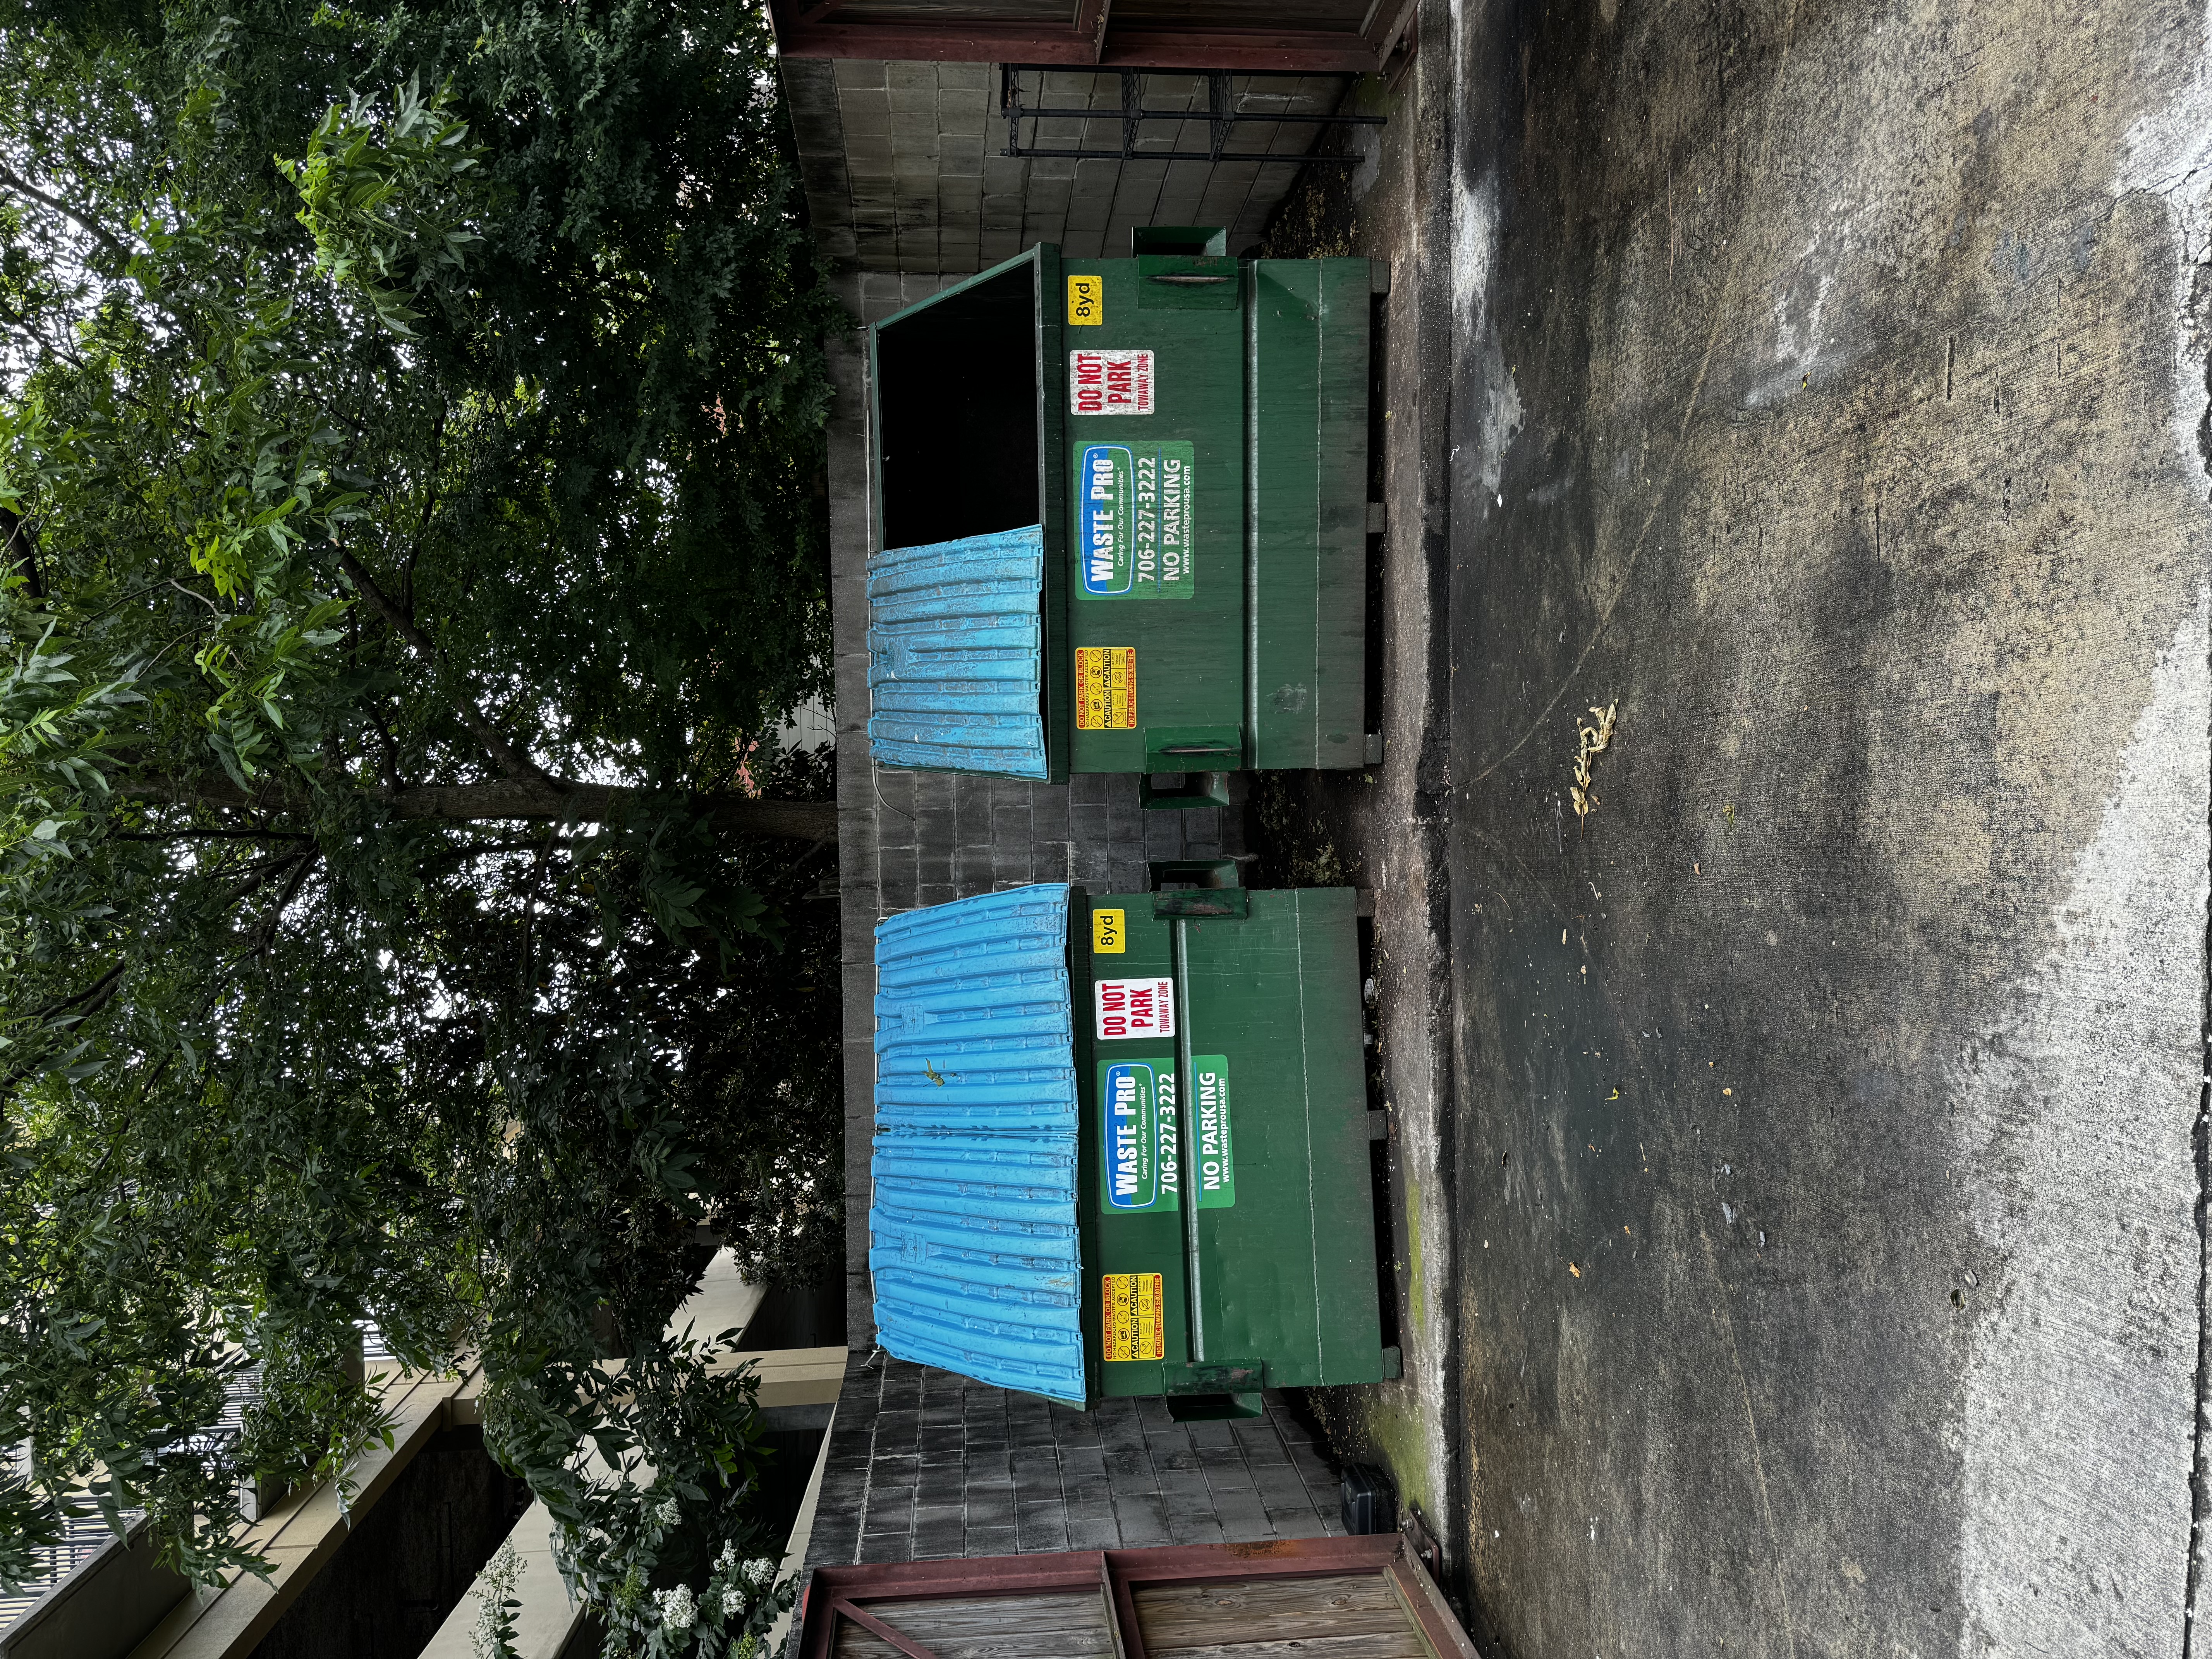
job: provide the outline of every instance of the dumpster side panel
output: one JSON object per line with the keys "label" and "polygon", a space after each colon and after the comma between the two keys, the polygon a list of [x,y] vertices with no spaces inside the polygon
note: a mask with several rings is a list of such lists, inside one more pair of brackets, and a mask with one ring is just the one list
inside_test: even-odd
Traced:
{"label": "dumpster side panel", "polygon": [[1365,560],[1370,280],[1364,259],[1258,261],[1250,267],[1249,419],[1253,471],[1248,709],[1255,766],[1261,769],[1350,768],[1364,763],[1365,729]]}
{"label": "dumpster side panel", "polygon": [[1269,1387],[1376,1382],[1383,1376],[1358,993],[1355,895],[1348,889],[1252,892],[1248,919],[1185,922],[1184,966],[1193,1081],[1188,1116],[1193,1133],[1202,1359],[1215,1364],[1264,1360]]}
{"label": "dumpster side panel", "polygon": [[[1125,1015],[1130,993],[1173,975],[1170,926],[1153,918],[1150,894],[1094,896],[1087,902],[1087,980],[1074,1014],[1089,1059],[1080,1079],[1084,1097],[1083,1135],[1095,1187],[1085,1196],[1096,1207],[1096,1250],[1086,1290],[1098,1295],[1085,1337],[1100,1357],[1100,1393],[1106,1396],[1155,1396],[1166,1392],[1166,1370],[1190,1358],[1184,1234],[1179,1189],[1180,1109],[1173,1031],[1147,1032]],[[1148,1328],[1127,1298],[1149,1296],[1152,1278],[1158,1279],[1157,1352],[1141,1341]],[[1105,1304],[1109,1289],[1125,1298],[1118,1307]]]}
{"label": "dumpster side panel", "polygon": [[[1191,309],[1184,289],[1148,283],[1133,259],[1066,262],[1064,277],[1097,276],[1103,312],[1099,321],[1064,331],[1063,416],[1073,712],[1073,771],[1219,770],[1243,764],[1243,550],[1245,498],[1243,332],[1237,307]],[[1150,750],[1195,743],[1222,746],[1227,752],[1152,765]]]}
{"label": "dumpster side panel", "polygon": [[876,1105],[869,1255],[879,1340],[896,1357],[951,1369],[993,1384],[1081,1403],[1086,1400],[1076,1187],[1078,1096],[1073,1043],[1067,950],[1070,888],[1048,884],[996,893],[890,917],[877,927]]}

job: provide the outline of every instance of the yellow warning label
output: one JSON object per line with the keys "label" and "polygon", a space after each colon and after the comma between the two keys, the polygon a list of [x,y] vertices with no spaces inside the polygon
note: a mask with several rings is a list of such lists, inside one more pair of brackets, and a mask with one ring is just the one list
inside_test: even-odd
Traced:
{"label": "yellow warning label", "polygon": [[1126,917],[1124,909],[1101,908],[1092,911],[1093,952],[1102,954],[1126,954]]}
{"label": "yellow warning label", "polygon": [[1103,1358],[1107,1361],[1158,1361],[1164,1358],[1164,1315],[1162,1274],[1155,1273],[1109,1273],[1103,1275]]}
{"label": "yellow warning label", "polygon": [[1078,325],[1093,325],[1103,324],[1103,276],[1094,275],[1070,275],[1067,278],[1067,323]]}
{"label": "yellow warning label", "polygon": [[1077,703],[1076,725],[1081,730],[1133,729],[1136,726],[1135,647],[1078,647],[1076,653]]}

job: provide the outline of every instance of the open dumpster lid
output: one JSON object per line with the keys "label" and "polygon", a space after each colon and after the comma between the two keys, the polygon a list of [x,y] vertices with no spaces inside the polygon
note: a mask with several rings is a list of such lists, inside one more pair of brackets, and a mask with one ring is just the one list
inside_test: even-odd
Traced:
{"label": "open dumpster lid", "polygon": [[988,773],[1042,780],[1050,776],[1044,718],[1042,615],[1044,547],[1042,526],[1032,526],[878,553],[867,561],[870,744],[874,760],[886,766]]}
{"label": "open dumpster lid", "polygon": [[1060,284],[1057,249],[1042,244],[872,325],[868,337],[873,547],[868,574],[872,753],[881,765],[1064,781],[1069,763],[1072,684],[1066,659],[1066,499]]}
{"label": "open dumpster lid", "polygon": [[995,893],[892,916],[877,926],[875,1115],[869,1255],[878,1342],[895,1357],[958,1371],[988,1383],[1081,1403],[1087,1398],[1081,1320],[1082,1274],[1077,1211],[1079,1109],[1068,967],[1069,884],[1050,883]]}

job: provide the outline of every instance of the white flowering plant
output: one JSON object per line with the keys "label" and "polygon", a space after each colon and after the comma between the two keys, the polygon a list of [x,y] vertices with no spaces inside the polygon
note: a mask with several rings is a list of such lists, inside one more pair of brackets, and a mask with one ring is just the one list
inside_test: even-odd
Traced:
{"label": "white flowering plant", "polygon": [[702,1589],[683,1582],[659,1589],[641,1589],[629,1603],[635,1627],[621,1637],[611,1627],[606,1655],[640,1653],[646,1659],[663,1659],[664,1656],[699,1656],[701,1659],[759,1659],[769,1628],[795,1603],[797,1578],[777,1579],[777,1563],[764,1557],[740,1559],[734,1540],[726,1540]]}
{"label": "white flowering plant", "polygon": [[505,1540],[480,1574],[472,1592],[479,1601],[478,1621],[470,1640],[475,1659],[517,1659],[515,1615],[521,1605],[514,1594],[525,1565],[510,1540]]}
{"label": "white flowering plant", "polygon": [[[598,1455],[573,1455],[552,1482],[540,1468],[532,1484],[555,1516],[555,1559],[572,1593],[597,1613],[605,1626],[605,1659],[756,1659],[767,1631],[796,1599],[796,1579],[778,1583],[776,1563],[757,1551],[769,1542],[757,1518],[761,1446],[753,1368],[717,1369],[714,1351],[734,1344],[734,1332],[708,1343],[665,1337],[634,1346],[622,1373],[627,1417],[641,1422],[656,1455],[648,1465],[612,1418],[591,1413],[589,1386],[579,1389],[578,1407],[592,1421],[545,1425],[544,1435],[577,1434]],[[523,1434],[529,1425],[502,1422],[507,1434]]]}

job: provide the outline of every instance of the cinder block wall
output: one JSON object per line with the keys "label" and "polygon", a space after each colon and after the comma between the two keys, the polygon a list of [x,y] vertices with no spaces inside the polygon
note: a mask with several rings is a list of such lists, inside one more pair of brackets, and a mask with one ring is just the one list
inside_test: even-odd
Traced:
{"label": "cinder block wall", "polygon": [[[994,65],[786,59],[780,64],[812,232],[818,248],[841,271],[839,295],[862,326],[1042,240],[1078,258],[1125,254],[1132,227],[1204,222],[1229,228],[1232,248],[1255,241],[1298,173],[1316,129],[1263,121],[1238,129],[1221,161],[1010,157]],[[866,1229],[872,1118],[873,926],[892,912],[1037,880],[1078,880],[1098,890],[1142,890],[1147,860],[1216,856],[1242,849],[1238,824],[1216,811],[1143,813],[1132,777],[1085,778],[1054,789],[1004,781],[879,771],[866,755],[865,561],[872,546],[864,337],[856,332],[831,344],[836,390],[830,447],[845,1010],[849,1340],[856,1348],[873,1347]],[[1100,115],[1024,124],[1025,143],[1054,149],[1119,144],[1119,74],[1057,70],[1024,82],[1027,100]],[[1258,113],[1334,109],[1348,77],[1321,76],[1239,82],[1237,107]],[[1148,76],[1145,107],[1205,112],[1208,97],[1203,76]],[[1202,121],[1146,123],[1139,151],[1206,149]]]}
{"label": "cinder block wall", "polygon": [[[874,1346],[872,1290],[866,1267],[873,1085],[874,926],[884,917],[902,910],[1037,881],[1078,880],[1096,891],[1143,891],[1150,860],[1219,857],[1242,849],[1241,815],[1216,809],[1147,812],[1139,806],[1134,775],[1079,776],[1065,785],[886,769],[873,764],[867,748],[866,560],[873,548],[865,337],[857,332],[831,347],[836,391],[830,439],[845,1052],[848,1343],[864,1352]],[[861,324],[880,319],[954,282],[961,273],[903,276],[861,271],[846,277],[840,292]]]}
{"label": "cinder block wall", "polygon": [[850,1366],[834,1425],[806,1566],[963,1558],[1040,1552],[1261,1541],[1340,1534],[1337,1474],[1315,1433],[1271,1393],[1262,1418],[1238,1422],[1175,1423],[1162,1400],[1113,1400],[1087,1413],[881,1355]]}

